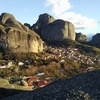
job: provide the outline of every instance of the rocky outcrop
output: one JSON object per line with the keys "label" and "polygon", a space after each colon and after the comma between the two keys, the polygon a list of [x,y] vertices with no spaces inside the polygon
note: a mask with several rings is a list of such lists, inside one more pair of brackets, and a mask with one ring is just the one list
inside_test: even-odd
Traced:
{"label": "rocky outcrop", "polygon": [[25,27],[26,25],[30,30],[31,26],[31,25],[27,23],[24,23]]}
{"label": "rocky outcrop", "polygon": [[76,35],[74,29],[74,25],[70,22],[58,19],[59,20],[55,20],[54,17],[53,17],[50,15],[46,13],[45,14],[41,14],[39,17],[38,21],[34,24],[33,25],[32,27],[31,25],[31,29],[39,34],[42,39],[47,42],[56,41],[61,41],[65,39],[68,39],[75,40]]}
{"label": "rocky outcrop", "polygon": [[39,53],[37,52],[42,52],[43,48],[42,40],[41,40],[40,36],[33,31],[32,31],[27,27],[23,25],[14,18],[13,15],[7,13],[3,13],[2,15],[1,13],[0,20],[0,46],[2,46],[6,49],[11,51],[12,52],[35,52]]}
{"label": "rocky outcrop", "polygon": [[62,41],[64,39],[68,39],[75,40],[75,36],[74,25],[71,23],[67,21],[60,20],[56,20],[51,16],[50,15],[45,13],[46,14],[41,14],[39,17],[38,21],[34,24],[32,24],[34,25],[30,28],[39,34],[41,38],[45,41],[51,42],[52,41]]}
{"label": "rocky outcrop", "polygon": [[39,17],[36,23],[32,25],[31,29],[37,33],[41,36],[41,32],[44,26],[54,21],[56,19],[50,15],[46,13],[43,14],[39,15]]}
{"label": "rocky outcrop", "polygon": [[90,40],[90,44],[96,46],[100,48],[100,33],[97,33],[97,34],[93,36],[91,42]]}
{"label": "rocky outcrop", "polygon": [[43,88],[32,91],[33,92],[22,93],[18,95],[16,95],[12,97],[6,98],[8,99],[2,99],[5,100],[99,100],[100,98],[100,70],[96,70],[94,71],[89,72],[82,74],[81,74],[69,79],[61,80],[54,82]]}
{"label": "rocky outcrop", "polygon": [[23,85],[25,86],[14,84],[10,84],[8,80],[0,78],[0,100],[4,98],[18,94],[22,92],[28,91],[32,91],[32,88],[28,86]]}
{"label": "rocky outcrop", "polygon": [[68,39],[75,40],[75,36],[74,25],[70,22],[62,20],[56,20],[53,22],[48,24],[44,27],[42,31],[41,36],[43,39],[43,40],[51,42],[49,41],[61,41],[65,39]]}
{"label": "rocky outcrop", "polygon": [[0,87],[1,87],[5,86],[9,84],[9,81],[5,79],[0,78]]}
{"label": "rocky outcrop", "polygon": [[88,42],[88,38],[85,36],[87,35],[85,35],[80,32],[81,33],[76,33],[76,39],[75,40],[79,42]]}

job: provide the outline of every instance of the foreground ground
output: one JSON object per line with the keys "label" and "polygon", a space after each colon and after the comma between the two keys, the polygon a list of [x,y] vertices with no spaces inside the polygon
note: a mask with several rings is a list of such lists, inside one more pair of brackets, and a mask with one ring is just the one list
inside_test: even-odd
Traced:
{"label": "foreground ground", "polygon": [[34,90],[36,91],[22,93],[18,95],[15,95],[15,96],[4,99],[5,100],[100,100],[100,70],[95,70],[97,71],[93,71],[78,75],[74,77],[69,79],[59,80],[53,83],[52,83],[45,87],[40,89]]}

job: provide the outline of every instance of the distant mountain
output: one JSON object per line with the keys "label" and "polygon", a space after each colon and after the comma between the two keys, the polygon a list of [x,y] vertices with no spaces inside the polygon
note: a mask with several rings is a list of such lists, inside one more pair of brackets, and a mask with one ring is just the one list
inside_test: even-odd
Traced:
{"label": "distant mountain", "polygon": [[22,93],[18,95],[12,96],[14,97],[10,97],[6,99],[3,100],[99,100],[100,98],[100,70],[95,70],[97,71],[93,71],[78,75],[72,78],[63,80],[59,80],[50,84],[47,86],[43,88],[35,90],[31,92]]}
{"label": "distant mountain", "polygon": [[91,46],[92,45],[100,48],[100,33],[97,33],[97,34],[93,36],[91,41],[89,42]]}
{"label": "distant mountain", "polygon": [[81,33],[76,33],[76,41],[81,42],[88,42],[88,40],[87,36],[83,34],[80,32]]}

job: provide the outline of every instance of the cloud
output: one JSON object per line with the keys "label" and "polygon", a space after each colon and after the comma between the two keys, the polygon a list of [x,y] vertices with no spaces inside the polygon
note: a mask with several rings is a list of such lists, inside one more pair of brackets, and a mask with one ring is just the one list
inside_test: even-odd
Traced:
{"label": "cloud", "polygon": [[97,25],[98,24],[94,22],[96,22],[95,19],[89,18],[85,16],[80,15],[82,14],[77,14],[74,12],[66,12],[62,14],[58,17],[61,19],[63,19],[69,21],[73,23],[76,29],[82,29],[91,28],[95,28]]}
{"label": "cloud", "polygon": [[100,21],[95,22],[99,24],[100,24]]}
{"label": "cloud", "polygon": [[[89,18],[80,14],[78,14],[75,12],[67,12],[67,10],[71,9],[73,7],[69,1],[70,0],[44,0],[47,2],[45,4],[47,8],[48,6],[51,10],[50,11],[54,14],[57,19],[63,19],[67,21],[69,21],[73,23],[75,27],[75,29],[81,29],[94,28],[98,25],[97,24],[95,20],[96,19]],[[98,22],[99,24],[100,22],[100,21]]]}
{"label": "cloud", "polygon": [[47,8],[48,6],[52,9],[49,10],[56,15],[56,16],[61,14],[72,7],[70,3],[69,4],[69,0],[46,0],[45,6],[46,4]]}

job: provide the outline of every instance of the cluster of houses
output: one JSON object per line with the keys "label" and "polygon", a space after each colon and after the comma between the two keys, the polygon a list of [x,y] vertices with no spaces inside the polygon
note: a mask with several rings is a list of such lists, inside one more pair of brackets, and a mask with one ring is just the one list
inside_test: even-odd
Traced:
{"label": "cluster of houses", "polygon": [[[45,57],[46,56],[42,55],[42,59],[46,59],[45,60],[52,58],[56,58],[59,59],[59,62],[65,62],[67,58],[68,59],[71,60],[75,62],[82,63],[90,65],[94,65],[95,66],[96,63],[100,63],[100,56],[93,56],[95,57],[91,56],[88,56],[80,53],[80,50],[77,48],[72,48],[68,47],[70,48],[61,47],[49,46],[48,49],[49,56]],[[83,72],[87,71],[91,71],[94,70],[94,67],[89,66],[82,66],[80,70],[81,71],[85,71]]]}
{"label": "cluster of houses", "polygon": [[[52,58],[60,60],[58,61],[61,62],[65,62],[67,58],[68,59],[71,60],[75,62],[89,64],[89,65],[92,64],[93,65],[94,64],[95,66],[96,63],[100,63],[100,57],[98,56],[97,58],[96,56],[94,57],[85,55],[80,53],[80,50],[77,48],[72,48],[68,47],[70,48],[61,47],[49,46],[48,49],[48,55],[42,55],[39,57],[37,56],[35,60],[37,61],[38,59],[47,60]],[[33,60],[28,60],[24,61],[23,62],[21,61],[17,62],[11,61],[5,62],[0,64],[0,68],[9,68],[14,65],[18,65],[19,66],[24,65],[26,67],[33,64],[32,61]],[[13,69],[17,71],[18,69],[19,68],[15,69]],[[86,67],[85,65],[84,69]],[[92,66],[87,66],[90,67]]]}
{"label": "cluster of houses", "polygon": [[46,57],[45,58],[43,54],[42,60],[43,59],[54,58],[59,58],[59,61],[62,62],[63,62],[67,59],[71,60],[75,62],[83,63],[88,64],[96,64],[94,63],[99,62],[100,64],[100,58],[95,56],[95,57],[88,56],[80,53],[80,50],[77,48],[72,48],[68,47],[70,48],[61,47],[57,47],[49,46],[48,49],[48,53],[49,51],[50,55]]}
{"label": "cluster of houses", "polygon": [[32,64],[32,60],[20,61],[6,60],[8,61],[3,60],[5,61],[2,60],[1,64],[0,62],[0,68],[9,68],[13,66],[21,66],[26,64],[27,65],[31,65]]}
{"label": "cluster of houses", "polygon": [[[19,82],[22,82],[18,85],[24,84],[24,86],[28,86],[32,88],[33,89],[40,87],[43,87],[49,84],[50,83],[50,79],[48,78],[42,78],[44,75],[44,73],[38,73],[32,76],[28,76],[26,77],[27,76],[21,77],[21,81]],[[5,68],[11,68],[12,66],[19,65],[20,66],[24,65],[24,67],[26,62],[27,64],[30,65],[32,64],[30,60],[29,60],[22,62],[21,61],[17,62],[17,63],[11,60],[7,61],[5,61],[0,64],[0,68],[4,69]],[[18,72],[19,71],[18,67],[14,68],[13,69],[14,72]],[[8,80],[10,81],[13,80],[11,81],[15,80],[9,77]]]}
{"label": "cluster of houses", "polygon": [[[35,60],[41,59],[45,60],[52,59],[50,58],[58,59],[60,63],[62,63],[66,61],[66,59],[72,60],[72,61],[80,63],[90,64],[95,65],[97,62],[100,63],[100,57],[98,56],[99,57],[95,56],[95,57],[85,55],[80,53],[80,50],[76,48],[72,48],[68,47],[70,48],[61,47],[49,46],[47,52],[49,53],[46,55],[42,55],[38,57],[38,55]],[[28,85],[29,86],[34,87],[32,88],[37,87],[41,87],[45,86],[50,83],[48,80],[49,79],[45,79],[41,80],[40,76],[41,76],[45,73],[39,73],[33,76],[23,77],[23,79]],[[15,62],[10,60],[5,62],[0,63],[0,68],[11,68],[11,66],[15,66],[16,65],[21,66],[23,65],[27,67],[27,65],[29,66],[33,64],[32,61],[32,60],[21,61]],[[94,67],[88,66],[82,66],[80,70],[81,71],[85,72],[86,71],[90,71],[94,70]],[[19,70],[17,66],[14,70],[16,73]]]}
{"label": "cluster of houses", "polygon": [[12,61],[6,62],[7,61],[2,61],[2,63],[0,63],[0,68],[10,68],[13,64],[13,62]]}
{"label": "cluster of houses", "polygon": [[6,80],[8,80],[10,84],[14,84],[22,86],[28,87],[32,89],[34,89],[46,86],[47,85],[50,83],[51,83],[49,76],[48,78],[43,78],[44,74],[45,73],[38,73],[32,76],[23,76],[25,77],[20,76],[20,77],[16,79],[12,77],[10,77]]}
{"label": "cluster of houses", "polygon": [[33,88],[43,87],[49,84],[50,82],[49,78],[47,78],[41,79],[41,77],[45,74],[43,73],[39,73],[33,76],[23,77],[24,82],[27,82],[28,86],[32,87]]}

